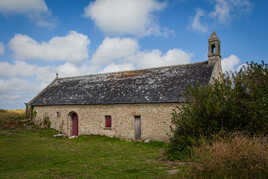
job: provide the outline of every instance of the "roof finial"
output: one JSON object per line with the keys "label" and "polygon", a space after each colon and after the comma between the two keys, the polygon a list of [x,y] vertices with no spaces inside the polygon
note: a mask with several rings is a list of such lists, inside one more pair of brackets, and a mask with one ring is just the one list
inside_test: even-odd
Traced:
{"label": "roof finial", "polygon": [[219,39],[215,31],[214,30],[211,34],[210,38],[208,39],[212,40],[216,39],[219,40]]}
{"label": "roof finial", "polygon": [[60,78],[59,77],[58,73],[56,73],[56,79]]}

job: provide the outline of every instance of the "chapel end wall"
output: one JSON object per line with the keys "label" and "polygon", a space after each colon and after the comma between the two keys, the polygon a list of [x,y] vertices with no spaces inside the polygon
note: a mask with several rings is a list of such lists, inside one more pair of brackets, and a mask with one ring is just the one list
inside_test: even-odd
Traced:
{"label": "chapel end wall", "polygon": [[212,83],[210,84],[214,83],[215,80],[221,80],[222,75],[223,73],[222,71],[221,60],[220,60],[216,62],[213,69],[209,83]]}
{"label": "chapel end wall", "polygon": [[[79,135],[103,135],[111,137],[123,138],[128,139],[135,139],[135,131],[134,116],[141,116],[141,128],[142,134],[141,136],[142,140],[148,139],[156,141],[167,141],[170,133],[171,117],[172,110],[175,109],[178,103],[164,103],[162,104],[125,104],[103,105],[75,105],[53,106],[39,106],[33,107],[37,113],[35,118],[35,122],[41,121],[45,116],[49,117],[51,123],[51,127],[69,136],[71,135],[71,120],[69,114],[71,111],[78,113],[78,131]],[[105,116],[109,114],[112,118],[112,125],[111,129],[105,128]],[[57,112],[59,112],[60,116],[57,116]]]}

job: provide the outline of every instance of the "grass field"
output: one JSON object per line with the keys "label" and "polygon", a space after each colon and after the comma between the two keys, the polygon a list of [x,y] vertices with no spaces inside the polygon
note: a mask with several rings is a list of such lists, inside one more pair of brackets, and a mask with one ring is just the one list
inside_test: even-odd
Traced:
{"label": "grass field", "polygon": [[194,149],[192,158],[188,158],[186,162],[181,161],[173,162],[165,160],[164,152],[167,144],[159,142],[140,143],[99,136],[80,136],[74,139],[62,138],[55,138],[52,136],[58,132],[52,129],[41,129],[34,125],[31,121],[25,120],[25,114],[12,111],[0,110],[0,179],[5,178],[58,178],[139,178],[267,178],[268,174],[267,171],[268,163],[267,140],[259,138],[253,139],[241,136],[237,136],[233,141],[228,139],[216,141],[211,144],[207,143]]}
{"label": "grass field", "polygon": [[165,144],[161,143],[149,143],[149,144],[124,141],[116,139],[98,136],[82,136],[76,139],[56,138],[51,137],[56,131],[49,129],[38,129],[34,130],[0,130],[0,178],[176,178],[176,175],[168,175],[168,170],[174,170],[174,165],[161,160],[161,155]]}
{"label": "grass field", "polygon": [[25,114],[20,110],[12,111],[4,110],[0,110],[0,178],[91,178],[177,178],[176,174],[171,174],[180,168],[180,175],[183,171],[183,166],[179,166],[174,163],[163,160],[163,154],[166,144],[161,142],[139,143],[99,136],[80,136],[74,139],[62,138],[55,138],[52,136],[58,132],[52,129],[41,129],[35,126],[30,122],[25,122]]}

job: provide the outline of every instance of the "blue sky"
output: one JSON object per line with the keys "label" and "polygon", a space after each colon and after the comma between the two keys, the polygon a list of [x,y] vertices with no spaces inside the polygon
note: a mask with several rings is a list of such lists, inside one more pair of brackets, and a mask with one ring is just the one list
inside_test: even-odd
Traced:
{"label": "blue sky", "polygon": [[54,79],[58,72],[60,77],[127,70],[197,62],[207,60],[207,41],[210,34],[215,30],[222,42],[222,66],[224,71],[235,70],[248,61],[262,61],[268,62],[267,38],[268,26],[267,19],[268,15],[267,11],[268,1],[259,0],[121,0],[0,0],[0,107],[9,109],[24,108],[24,102],[27,102]]}

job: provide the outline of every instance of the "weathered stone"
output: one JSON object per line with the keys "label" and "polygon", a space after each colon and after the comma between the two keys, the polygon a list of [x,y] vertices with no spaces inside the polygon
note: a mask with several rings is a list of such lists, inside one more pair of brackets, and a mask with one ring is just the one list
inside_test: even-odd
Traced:
{"label": "weathered stone", "polygon": [[174,170],[169,170],[167,171],[169,175],[175,175],[179,173],[181,171],[178,169],[172,169]]}
{"label": "weathered stone", "polygon": [[77,138],[77,136],[70,136],[69,139],[73,139]]}
{"label": "weathered stone", "polygon": [[52,136],[56,138],[59,137],[64,137],[64,134],[56,134]]}
{"label": "weathered stone", "polygon": [[148,143],[152,140],[149,139],[146,139],[145,138],[144,143]]}
{"label": "weathered stone", "polygon": [[[155,141],[168,141],[168,134],[170,134],[171,117],[172,110],[176,108],[179,103],[164,103],[162,104],[126,104],[104,105],[71,105],[49,106],[37,106],[33,108],[36,112],[36,117],[34,120],[35,123],[40,123],[46,115],[51,122],[51,128],[53,128],[68,136],[71,136],[72,124],[71,119],[69,115],[72,111],[76,112],[78,116],[78,131],[79,135],[103,135],[113,137],[128,139],[135,139],[135,130],[134,115],[141,115],[141,139],[143,140],[147,139]],[[112,125],[111,130],[105,130],[105,116],[109,114],[112,118]],[[60,112],[60,117],[57,117],[57,112]]]}

